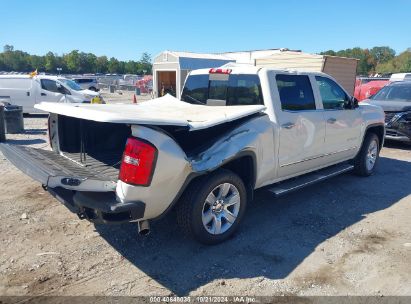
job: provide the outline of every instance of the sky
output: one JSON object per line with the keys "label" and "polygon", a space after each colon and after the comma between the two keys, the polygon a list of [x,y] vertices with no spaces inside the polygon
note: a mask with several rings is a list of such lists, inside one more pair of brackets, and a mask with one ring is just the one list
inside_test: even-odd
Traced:
{"label": "sky", "polygon": [[42,56],[49,51],[60,54],[67,53],[74,49],[124,60],[138,60],[144,51],[154,56],[165,50],[201,52],[212,53],[248,50],[280,48],[298,49],[307,52],[316,53],[330,49],[337,50],[355,47],[370,48],[374,46],[391,46],[398,54],[411,46],[411,0],[349,0],[341,1],[319,0],[289,0],[273,1],[252,0],[246,1],[236,0],[195,0],[177,1],[149,0],[143,1],[135,0],[109,1],[81,0],[60,1],[40,0],[0,0],[1,21],[0,32],[0,46],[7,44],[13,45],[15,49]]}

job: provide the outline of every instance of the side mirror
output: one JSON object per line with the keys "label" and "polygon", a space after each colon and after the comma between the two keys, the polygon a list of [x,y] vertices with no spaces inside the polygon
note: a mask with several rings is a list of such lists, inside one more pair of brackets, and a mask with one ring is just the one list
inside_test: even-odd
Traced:
{"label": "side mirror", "polygon": [[353,97],[352,98],[352,109],[358,108],[359,106],[359,102],[357,98]]}

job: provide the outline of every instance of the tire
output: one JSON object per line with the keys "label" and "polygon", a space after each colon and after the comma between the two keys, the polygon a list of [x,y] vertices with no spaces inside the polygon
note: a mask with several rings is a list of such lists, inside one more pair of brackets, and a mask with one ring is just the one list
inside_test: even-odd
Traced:
{"label": "tire", "polygon": [[185,234],[204,244],[212,245],[220,243],[231,237],[237,228],[243,217],[246,208],[247,198],[247,193],[243,182],[240,177],[231,171],[223,169],[220,169],[215,172],[203,177],[199,178],[190,184],[182,196],[177,206],[177,222],[184,234]]}
{"label": "tire", "polygon": [[374,172],[379,159],[380,145],[378,136],[374,133],[367,133],[362,145],[360,151],[354,160],[354,173],[357,175],[366,177],[372,175]]}

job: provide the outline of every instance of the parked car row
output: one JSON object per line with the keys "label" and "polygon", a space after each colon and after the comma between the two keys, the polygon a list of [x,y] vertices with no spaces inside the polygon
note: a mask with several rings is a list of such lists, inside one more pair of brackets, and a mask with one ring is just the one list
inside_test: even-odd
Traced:
{"label": "parked car row", "polygon": [[34,113],[40,111],[33,106],[41,102],[55,102],[78,103],[87,103],[102,102],[102,99],[99,93],[88,89],[85,89],[80,86],[73,80],[58,76],[42,75],[0,75],[0,94],[2,101],[14,105],[23,106],[23,113]]}

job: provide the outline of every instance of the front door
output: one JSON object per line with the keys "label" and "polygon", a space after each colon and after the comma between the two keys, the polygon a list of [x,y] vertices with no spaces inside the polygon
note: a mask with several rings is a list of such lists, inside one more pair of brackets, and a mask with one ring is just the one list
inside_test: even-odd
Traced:
{"label": "front door", "polygon": [[322,111],[318,111],[315,100],[310,79],[308,75],[277,74],[276,79],[281,105],[281,112],[278,116],[280,128],[279,157],[279,162],[278,177],[282,178],[313,169],[318,167],[324,147],[325,131],[325,124]]}
{"label": "front door", "polygon": [[64,102],[65,100],[65,94],[62,94],[61,89],[61,85],[56,82],[55,80],[49,79],[41,79],[40,82],[41,86],[40,91],[40,96],[36,99],[40,102]]}
{"label": "front door", "polygon": [[362,123],[361,114],[358,108],[353,109],[349,106],[350,100],[350,96],[334,81],[327,77],[315,76],[324,109],[324,117],[326,124],[326,134],[324,150],[328,162],[332,162],[342,160],[348,157],[354,157],[357,150],[361,142],[361,133]]}

